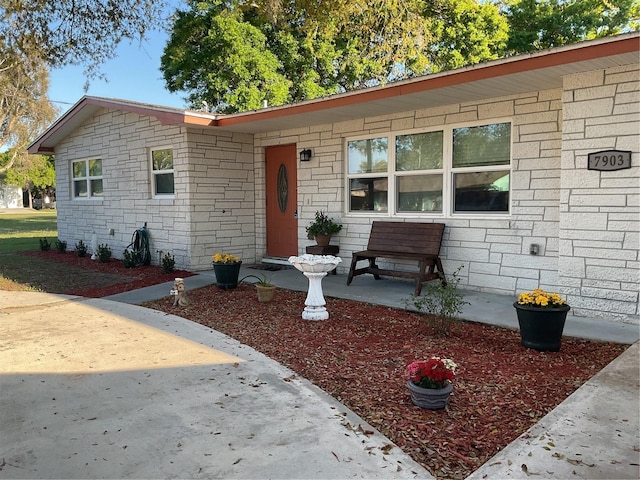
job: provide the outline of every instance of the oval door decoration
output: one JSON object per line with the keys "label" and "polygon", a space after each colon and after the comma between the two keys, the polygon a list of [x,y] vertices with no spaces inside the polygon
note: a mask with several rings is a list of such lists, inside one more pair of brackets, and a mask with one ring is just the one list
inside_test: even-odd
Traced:
{"label": "oval door decoration", "polygon": [[287,207],[288,199],[288,181],[287,170],[284,164],[281,164],[279,168],[277,179],[277,193],[278,205],[281,212],[285,213]]}

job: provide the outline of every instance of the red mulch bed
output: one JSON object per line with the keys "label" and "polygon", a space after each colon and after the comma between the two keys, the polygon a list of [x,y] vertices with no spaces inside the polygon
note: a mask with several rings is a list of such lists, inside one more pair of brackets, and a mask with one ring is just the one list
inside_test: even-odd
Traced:
{"label": "red mulch bed", "polygon": [[[169,297],[144,305],[189,319],[224,333],[262,352],[316,384],[379,430],[438,478],[463,479],[538,421],[586,381],[626,349],[624,345],[563,338],[561,351],[554,353],[529,350],[521,346],[518,331],[462,321],[448,337],[435,336],[419,314],[386,307],[326,297],[330,320],[314,322],[300,319],[306,293],[278,289],[274,303],[257,302],[255,287],[242,285],[233,290],[221,290],[213,286],[189,291],[190,306],[172,308]],[[183,270],[166,274],[158,267],[149,266],[126,269],[118,259],[103,264],[69,253],[31,251],[27,254],[97,272],[95,284],[71,293],[93,297],[100,297],[191,275]],[[406,383],[405,366],[413,360],[427,358],[434,355],[453,359],[459,365],[451,400],[445,411],[422,410],[411,403]],[[122,277],[122,282],[99,286],[98,272]]]}
{"label": "red mulch bed", "polygon": [[[315,322],[300,319],[306,294],[279,289],[275,302],[258,303],[254,287],[242,285],[234,290],[221,290],[213,286],[188,292],[191,304],[185,308],[171,307],[168,298],[144,305],[181,316],[224,333],[264,353],[308,379],[357,413],[439,478],[463,479],[534,424],[624,350],[627,346],[564,338],[560,353],[539,352],[521,347],[518,332],[482,324],[463,322],[447,337],[434,336],[420,315],[402,310],[326,297],[330,320]],[[411,403],[406,383],[405,368],[409,362],[435,355],[452,359],[459,365],[451,401],[445,411],[422,410]]]}
{"label": "red mulch bed", "polygon": [[[82,287],[73,286],[67,289],[61,286],[65,294],[82,296],[92,298],[97,298],[133,290],[170,281],[177,277],[186,278],[194,274],[183,270],[176,270],[170,273],[164,273],[161,267],[150,265],[128,268],[124,266],[121,260],[112,258],[109,262],[103,263],[97,260],[91,260],[89,253],[84,257],[80,257],[73,251],[61,252],[50,250],[48,251],[31,251],[19,252],[22,254],[64,264],[93,272],[97,275],[95,280],[87,279]],[[108,280],[99,277],[98,274],[108,274]],[[58,279],[56,283],[64,283],[64,279]]]}

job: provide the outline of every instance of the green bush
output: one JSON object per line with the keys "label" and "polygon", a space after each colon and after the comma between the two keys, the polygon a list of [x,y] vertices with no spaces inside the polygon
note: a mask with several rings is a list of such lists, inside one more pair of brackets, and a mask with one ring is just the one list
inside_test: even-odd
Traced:
{"label": "green bush", "polygon": [[83,240],[78,240],[80,241],[75,244],[75,250],[78,257],[83,257],[86,255],[87,251],[87,247]]}
{"label": "green bush", "polygon": [[107,263],[110,261],[112,254],[110,247],[109,248],[107,244],[100,244],[97,249],[96,255],[100,263]]}
{"label": "green bush", "polygon": [[39,241],[41,251],[49,251],[51,248],[51,244],[47,238],[41,238]]}
{"label": "green bush", "polygon": [[174,256],[167,252],[162,258],[162,262],[161,266],[164,273],[170,273],[174,271],[175,269],[175,260]]}
{"label": "green bush", "polygon": [[461,265],[452,275],[449,279],[445,278],[445,282],[439,281],[428,282],[424,287],[420,296],[412,295],[409,299],[405,299],[405,305],[407,309],[416,310],[425,315],[425,322],[438,334],[445,334],[450,332],[462,310],[465,304],[470,304],[464,298],[463,294],[457,289],[460,279],[458,275],[463,266]]}
{"label": "green bush", "polygon": [[61,253],[62,253],[66,252],[67,246],[67,242],[59,239],[57,239],[55,243],[57,251]]}
{"label": "green bush", "polygon": [[136,256],[133,252],[129,252],[128,248],[124,250],[122,262],[124,267],[129,268],[135,267],[137,264],[137,260]]}

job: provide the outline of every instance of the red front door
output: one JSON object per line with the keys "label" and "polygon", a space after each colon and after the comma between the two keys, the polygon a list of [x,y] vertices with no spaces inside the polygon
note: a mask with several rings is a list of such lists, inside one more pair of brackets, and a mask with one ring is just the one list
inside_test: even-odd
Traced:
{"label": "red front door", "polygon": [[298,254],[298,246],[297,231],[298,227],[297,216],[297,158],[295,145],[267,147],[265,152],[266,164],[266,207],[267,255],[275,257],[287,257]]}

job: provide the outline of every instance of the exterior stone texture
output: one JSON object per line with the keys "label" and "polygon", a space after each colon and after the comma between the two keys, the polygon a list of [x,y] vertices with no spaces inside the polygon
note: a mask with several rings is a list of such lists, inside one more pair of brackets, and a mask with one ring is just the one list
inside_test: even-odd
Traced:
{"label": "exterior stone texture", "polygon": [[[253,143],[252,136],[218,132],[214,136],[200,129],[161,126],[155,119],[130,113],[101,109],[74,134],[59,144],[56,150],[56,176],[59,237],[72,248],[80,239],[90,246],[93,233],[97,235],[98,243],[109,245],[115,258],[122,258],[123,251],[131,244],[134,231],[146,225],[149,235],[152,264],[160,264],[162,255],[169,253],[174,256],[178,268],[202,270],[210,267],[212,253],[225,252],[239,255],[246,261],[255,261]],[[71,160],[102,158],[104,194],[102,198],[73,199],[71,188]],[[175,196],[165,199],[152,197],[149,157],[150,148],[173,147]]]}
{"label": "exterior stone texture", "polygon": [[[560,286],[568,285],[564,290],[575,314],[625,320],[638,318],[638,292],[640,288],[639,251],[640,211],[637,200],[640,190],[640,166],[639,162],[640,128],[640,77],[637,65],[569,76],[564,80],[563,107],[564,119],[571,122],[571,129],[563,134],[563,162],[560,210],[560,239],[564,243],[563,254],[558,270]],[[607,149],[632,150],[632,169],[604,172],[587,169],[587,154]]]}
{"label": "exterior stone texture", "polygon": [[[640,97],[638,65],[566,76],[563,88],[443,106],[388,115],[253,135],[228,133],[216,129],[161,126],[155,119],[102,109],[71,137],[59,144],[56,152],[60,238],[72,245],[80,239],[89,242],[93,231],[118,254],[130,243],[133,231],[146,223],[151,236],[153,263],[158,263],[162,251],[175,254],[177,267],[195,270],[209,269],[211,254],[221,251],[240,255],[246,263],[259,261],[266,256],[266,239],[264,149],[269,146],[291,144],[314,150],[312,161],[298,164],[299,254],[310,244],[304,230],[318,209],[339,220],[345,226],[333,242],[339,244],[343,262],[337,269],[345,274],[352,252],[365,248],[373,219],[444,222],[447,226],[441,251],[445,271],[450,275],[459,268],[460,288],[511,295],[538,287],[567,295],[573,314],[600,317],[608,320],[638,322],[640,185]],[[432,214],[392,215],[348,212],[344,151],[347,138],[480,121],[511,121],[512,125],[511,213],[497,216],[455,215],[446,218]],[[72,200],[70,195],[69,160],[96,157],[103,158],[104,198],[100,200]],[[148,150],[160,146],[174,148],[176,198],[161,200],[151,197]],[[595,151],[614,148],[632,151],[632,169],[613,172],[587,170],[587,154]],[[538,245],[539,255],[529,254],[531,244]],[[115,236],[106,234],[113,227]]]}

